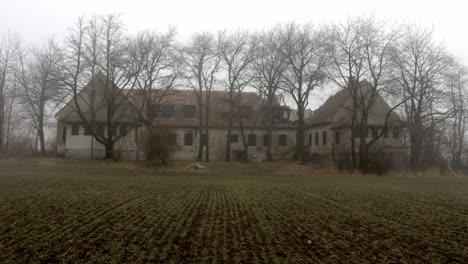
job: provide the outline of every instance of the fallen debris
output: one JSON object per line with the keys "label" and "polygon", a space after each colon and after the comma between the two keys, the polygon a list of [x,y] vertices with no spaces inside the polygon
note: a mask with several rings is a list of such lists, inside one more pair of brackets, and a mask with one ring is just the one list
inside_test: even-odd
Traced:
{"label": "fallen debris", "polygon": [[190,164],[185,168],[194,169],[204,169],[207,167],[200,164],[195,162],[196,163],[192,163]]}

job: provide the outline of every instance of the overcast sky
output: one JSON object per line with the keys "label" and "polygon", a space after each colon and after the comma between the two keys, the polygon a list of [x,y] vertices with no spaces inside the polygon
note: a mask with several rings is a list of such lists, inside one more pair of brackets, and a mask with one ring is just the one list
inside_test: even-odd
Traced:
{"label": "overcast sky", "polygon": [[415,23],[435,30],[437,39],[445,44],[452,53],[468,65],[468,0],[447,0],[443,1],[419,0],[307,0],[233,0],[229,1],[217,0],[164,0],[81,0],[77,1],[65,0],[0,0],[0,34],[8,30],[18,33],[24,41],[35,42],[43,41],[53,36],[58,40],[62,39],[67,33],[68,28],[72,26],[78,16],[85,15],[114,13],[121,14],[129,32],[136,32],[143,29],[153,29],[166,30],[168,26],[176,26],[181,40],[185,39],[195,32],[204,31],[211,31],[215,32],[221,29],[235,29],[240,28],[259,29],[294,20],[301,22],[314,21],[320,23],[344,20],[349,16],[372,14],[379,18],[383,18],[391,22],[404,22]]}
{"label": "overcast sky", "polygon": [[255,29],[271,26],[281,22],[287,22],[293,20],[322,22],[343,20],[349,16],[374,13],[377,17],[381,17],[393,21],[405,21],[435,28],[439,40],[443,41],[450,50],[468,65],[468,0],[447,0],[443,1],[419,0],[307,0],[233,0],[229,1],[217,0],[195,0],[191,1],[173,0],[81,0],[77,1],[67,0],[0,0],[0,33],[9,30],[19,33],[24,40],[31,41],[40,41],[53,36],[60,40],[67,32],[67,28],[71,26],[78,16],[82,14],[89,15],[96,14],[117,13],[121,14],[128,30],[132,32],[147,28],[164,30],[170,25],[176,26],[181,40],[198,31],[243,28]]}

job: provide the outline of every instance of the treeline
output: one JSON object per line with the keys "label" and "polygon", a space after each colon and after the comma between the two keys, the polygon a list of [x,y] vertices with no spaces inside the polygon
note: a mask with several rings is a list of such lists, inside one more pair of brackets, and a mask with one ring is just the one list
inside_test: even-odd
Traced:
{"label": "treeline", "polygon": [[[243,30],[195,33],[187,42],[176,41],[176,30],[171,28],[166,31],[147,30],[134,34],[128,33],[118,15],[79,17],[64,40],[57,41],[52,39],[41,45],[27,45],[13,34],[4,34],[0,41],[0,153],[7,156],[15,153],[55,151],[54,144],[47,144],[47,135],[56,138],[49,125],[55,123],[53,114],[70,99],[77,100],[79,91],[100,72],[106,77],[104,106],[107,110],[106,133],[97,133],[95,116],[85,116],[75,100],[76,110],[96,140],[105,146],[107,158],[114,158],[114,145],[119,138],[113,130],[119,118],[117,110],[122,103],[122,97],[130,95],[124,89],[135,90],[143,99],[140,111],[145,112],[149,123],[154,114],[151,106],[157,104],[172,88],[193,89],[197,98],[199,130],[209,135],[210,105],[202,101],[209,99],[213,90],[229,91],[230,108],[228,138],[233,127],[233,123],[242,112],[241,94],[246,88],[255,89],[265,98],[265,107],[271,110],[276,98],[289,98],[298,112],[296,143],[296,156],[298,160],[306,162],[305,129],[305,111],[313,100],[313,91],[337,86],[348,90],[353,99],[351,130],[358,143],[351,142],[353,167],[367,173],[369,167],[369,154],[373,145],[384,133],[385,128],[373,139],[367,138],[369,112],[379,96],[384,97],[404,121],[407,141],[408,165],[412,170],[417,171],[434,162],[447,162],[454,168],[463,169],[468,162],[465,134],[466,112],[466,68],[439,42],[434,39],[433,32],[415,25],[392,25],[372,16],[352,17],[345,22],[324,25],[294,23],[282,24],[260,31]],[[208,159],[208,136],[200,139],[198,159]],[[357,84],[366,79],[370,86],[370,92],[363,96]],[[273,126],[273,114],[267,114],[265,126],[271,135]],[[86,104],[91,110],[99,106],[90,96]],[[230,161],[230,144],[228,140],[225,159]],[[267,149],[267,159],[272,160],[271,149]],[[246,144],[246,139],[242,134],[242,141]]]}

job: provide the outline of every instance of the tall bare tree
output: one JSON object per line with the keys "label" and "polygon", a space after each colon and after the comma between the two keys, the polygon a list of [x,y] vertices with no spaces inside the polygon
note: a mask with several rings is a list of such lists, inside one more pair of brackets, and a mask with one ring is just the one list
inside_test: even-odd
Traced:
{"label": "tall bare tree", "polygon": [[412,170],[416,171],[420,169],[425,137],[429,135],[436,124],[440,122],[446,118],[449,111],[446,107],[442,105],[446,94],[443,90],[443,81],[444,73],[452,63],[452,59],[443,46],[434,42],[433,37],[433,32],[413,26],[408,26],[404,32],[404,36],[397,43],[392,56],[395,67],[395,80],[401,89],[401,97],[406,99],[404,106],[406,118],[406,125],[409,134],[410,148],[410,166]]}
{"label": "tall bare tree", "polygon": [[151,159],[156,153],[150,153],[154,150],[151,147],[159,142],[151,142],[155,139],[152,135],[153,131],[155,114],[153,107],[161,102],[164,98],[174,87],[177,79],[180,75],[181,65],[181,60],[177,54],[177,47],[175,43],[176,32],[174,28],[170,28],[167,32],[163,33],[144,31],[139,33],[136,39],[134,47],[135,57],[137,63],[141,64],[141,69],[136,81],[136,91],[135,95],[142,98],[142,103],[139,111],[146,115],[145,123],[148,129],[148,139],[147,146],[148,158]]}
{"label": "tall bare tree", "polygon": [[306,162],[305,147],[305,110],[308,105],[311,92],[325,82],[326,76],[325,68],[328,63],[328,55],[329,45],[327,44],[324,30],[318,26],[311,24],[304,24],[290,23],[280,28],[280,43],[279,50],[285,58],[287,66],[286,70],[282,73],[281,84],[281,89],[293,99],[297,108],[298,115],[296,137],[296,158],[302,162]]}
{"label": "tall bare tree", "polygon": [[286,68],[285,58],[278,48],[279,38],[279,32],[278,28],[274,28],[264,32],[259,37],[259,44],[257,52],[257,57],[254,63],[254,69],[255,73],[254,86],[265,99],[264,109],[265,121],[265,125],[267,130],[268,144],[266,152],[267,161],[273,161],[272,148],[271,149],[272,139],[272,134],[274,123],[275,115],[280,109],[274,108],[279,92],[280,94],[280,85],[282,76]]}
{"label": "tall bare tree", "polygon": [[61,84],[61,69],[60,67],[61,53],[60,49],[52,38],[43,46],[39,48],[35,47],[23,49],[20,47],[17,48],[18,60],[18,68],[16,71],[16,78],[21,89],[19,96],[21,103],[26,106],[33,122],[39,142],[40,153],[44,154],[46,150],[45,143],[45,123],[53,110],[58,105],[57,102],[62,98],[63,92]]}
{"label": "tall bare tree", "polygon": [[[107,15],[94,17],[86,20],[84,17],[80,17],[75,25],[71,30],[67,39],[63,62],[65,74],[63,81],[73,97],[73,107],[80,118],[89,129],[91,134],[96,141],[104,145],[106,159],[114,158],[114,144],[125,134],[115,135],[116,126],[127,112],[122,109],[122,105],[129,103],[125,89],[132,90],[136,85],[136,79],[141,70],[141,60],[136,59],[131,39],[125,35],[122,22],[117,15]],[[99,124],[96,116],[98,109],[105,109],[105,121],[103,125],[106,129],[106,133],[98,133]],[[90,88],[85,94],[79,92],[88,84]]]}
{"label": "tall bare tree", "polygon": [[228,117],[228,127],[225,157],[226,162],[231,160],[231,138],[235,115],[235,103],[236,93],[240,93],[252,80],[254,75],[249,68],[255,60],[257,41],[249,32],[243,31],[236,31],[231,33],[225,32],[218,33],[218,51],[220,54],[223,64],[223,69],[225,72],[226,77],[224,83],[229,95],[228,102],[230,106]]}
{"label": "tall bare tree", "polygon": [[190,88],[194,91],[197,102],[198,121],[199,133],[199,144],[197,160],[201,161],[203,157],[203,149],[205,149],[205,161],[209,161],[209,132],[211,108],[211,94],[217,83],[217,74],[219,70],[221,60],[218,52],[216,48],[216,41],[213,35],[209,33],[201,33],[193,36],[188,45],[185,46],[182,53],[185,63],[185,78]]}
{"label": "tall bare tree", "polygon": [[387,129],[390,114],[404,102],[400,101],[390,108],[385,118],[383,129],[372,140],[367,140],[369,115],[380,97],[387,93],[393,93],[388,85],[391,69],[390,54],[392,46],[399,37],[398,31],[388,27],[385,21],[379,21],[372,16],[368,17],[349,18],[346,23],[333,25],[328,31],[330,42],[332,46],[330,54],[332,64],[328,69],[330,79],[341,88],[346,89],[353,101],[349,110],[351,114],[351,155],[354,169],[357,165],[355,139],[359,138],[359,168],[363,173],[367,173],[369,164],[369,149],[384,133]]}
{"label": "tall bare tree", "polygon": [[0,35],[0,154],[4,153],[5,127],[5,112],[7,108],[6,104],[7,100],[7,87],[10,82],[12,77],[12,73],[14,58],[14,45],[12,37],[10,34]]}

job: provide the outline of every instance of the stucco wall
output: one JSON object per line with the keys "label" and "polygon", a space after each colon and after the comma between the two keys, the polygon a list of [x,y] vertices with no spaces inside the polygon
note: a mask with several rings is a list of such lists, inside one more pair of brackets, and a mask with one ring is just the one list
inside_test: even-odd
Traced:
{"label": "stucco wall", "polygon": [[[198,152],[200,133],[195,129],[190,129],[179,128],[171,130],[171,132],[176,134],[176,146],[170,146],[169,158],[173,160],[192,160],[196,159]],[[282,158],[284,153],[288,152],[295,144],[295,131],[291,129],[273,130],[272,151],[275,158]],[[209,144],[210,160],[224,160],[226,147],[227,131],[226,129],[211,129],[209,132]],[[252,131],[250,129],[245,131],[247,141],[247,134],[252,133],[256,135],[256,146],[249,146],[248,151],[249,157],[263,160],[266,159],[266,148],[263,141],[263,135],[268,133],[263,129],[256,129]],[[244,150],[241,133],[237,128],[232,131],[232,135],[238,135],[238,143],[231,143],[232,159],[235,159],[234,152]],[[193,146],[184,146],[184,133],[189,133],[193,132]],[[278,146],[278,138],[280,134],[286,135],[287,146]]]}
{"label": "stucco wall", "polygon": [[[72,125],[59,122],[57,130],[57,149],[58,153],[62,154],[69,158],[86,159],[91,159],[91,154],[94,159],[100,159],[104,157],[105,151],[104,152],[105,147],[94,139],[91,135],[84,135],[84,126],[80,125],[78,135],[72,135]],[[137,146],[135,140],[135,128],[129,127],[126,135],[117,141],[114,146],[114,151],[118,156],[119,154],[123,160],[135,160],[137,157]],[[63,139],[63,131],[66,126],[66,139],[64,143]]]}

